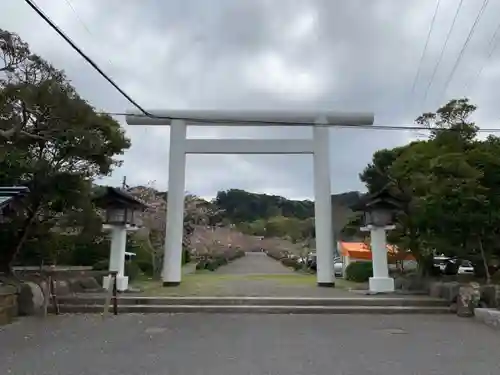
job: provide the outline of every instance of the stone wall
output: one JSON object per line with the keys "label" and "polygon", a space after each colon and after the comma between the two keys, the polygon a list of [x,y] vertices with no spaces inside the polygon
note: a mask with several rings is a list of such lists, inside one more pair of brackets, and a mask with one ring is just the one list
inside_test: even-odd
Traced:
{"label": "stone wall", "polygon": [[[437,298],[442,298],[446,300],[451,304],[457,302],[461,293],[465,293],[464,289],[478,283],[441,282],[441,281],[431,282],[429,286],[429,296]],[[478,285],[477,286],[479,293],[479,299],[478,303],[482,306],[496,309],[500,308],[500,285]]]}
{"label": "stone wall", "polygon": [[6,324],[10,323],[18,314],[18,309],[16,289],[15,287],[7,286],[0,286],[0,326]]}

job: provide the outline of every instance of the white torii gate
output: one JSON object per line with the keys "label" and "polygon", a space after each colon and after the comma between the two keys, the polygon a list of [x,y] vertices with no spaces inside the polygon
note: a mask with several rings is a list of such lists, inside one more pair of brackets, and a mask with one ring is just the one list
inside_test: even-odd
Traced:
{"label": "white torii gate", "polygon": [[[157,125],[170,126],[170,141],[168,179],[167,221],[162,278],[164,286],[178,286],[181,281],[183,224],[184,212],[186,154],[313,154],[314,172],[315,216],[317,264],[317,286],[335,286],[335,279],[333,268],[333,228],[332,223],[329,148],[329,126],[342,125],[373,125],[374,115],[370,113],[309,112],[277,111],[230,111],[208,110],[165,110],[148,112],[156,117],[147,117],[137,111],[129,111],[126,117],[127,125]],[[281,123],[285,126],[313,126],[313,139],[187,139],[187,125],[208,126],[275,126]]]}

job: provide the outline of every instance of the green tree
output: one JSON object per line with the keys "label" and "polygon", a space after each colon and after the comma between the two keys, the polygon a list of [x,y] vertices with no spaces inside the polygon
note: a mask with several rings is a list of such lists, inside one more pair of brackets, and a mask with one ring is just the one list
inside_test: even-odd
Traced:
{"label": "green tree", "polygon": [[0,30],[0,48],[3,57],[0,62],[3,75],[0,79],[0,185],[25,185],[31,189],[21,211],[0,229],[2,248],[0,255],[0,272],[9,272],[13,260],[28,242],[56,228],[61,229],[66,214],[73,211],[80,211],[88,203],[92,188],[92,180],[99,176],[107,175],[120,163],[115,157],[131,146],[119,124],[110,116],[99,114],[73,88],[63,72],[30,51],[17,35]]}
{"label": "green tree", "polygon": [[452,100],[434,113],[425,113],[417,119],[416,123],[430,127],[430,136],[428,140],[416,142],[393,150],[383,150],[375,154],[373,161],[361,174],[361,178],[367,185],[369,192],[379,188],[385,182],[395,194],[404,199],[405,204],[397,216],[397,229],[390,234],[390,240],[402,248],[410,249],[421,265],[425,265],[434,252],[444,253],[451,256],[467,257],[483,267],[488,280],[488,265],[491,259],[498,255],[498,240],[500,180],[499,166],[500,148],[500,139],[491,136],[484,141],[477,139],[477,125],[470,119],[476,108],[466,99]]}

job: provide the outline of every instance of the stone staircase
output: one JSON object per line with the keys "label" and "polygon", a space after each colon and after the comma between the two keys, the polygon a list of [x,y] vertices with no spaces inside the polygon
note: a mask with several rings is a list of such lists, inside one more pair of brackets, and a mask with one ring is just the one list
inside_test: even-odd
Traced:
{"label": "stone staircase", "polygon": [[[369,296],[329,298],[319,298],[299,297],[295,298],[283,297],[160,297],[118,296],[118,313],[250,313],[273,314],[445,314],[450,313],[449,304],[444,300],[425,297],[407,297]],[[68,296],[58,298],[61,313],[103,313],[105,296]]]}

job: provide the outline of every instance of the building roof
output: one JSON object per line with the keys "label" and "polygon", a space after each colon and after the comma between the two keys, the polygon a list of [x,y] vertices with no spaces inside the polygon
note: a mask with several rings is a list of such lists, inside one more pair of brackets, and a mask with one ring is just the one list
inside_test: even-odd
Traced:
{"label": "building roof", "polygon": [[95,204],[101,208],[113,207],[114,206],[124,207],[128,207],[140,209],[147,207],[143,202],[135,197],[131,194],[125,191],[112,187],[106,187],[105,192],[93,200]]}
{"label": "building roof", "polygon": [[6,206],[13,200],[16,198],[23,196],[29,192],[29,189],[26,187],[0,187],[0,209]]}
{"label": "building roof", "polygon": [[[340,253],[344,256],[348,256],[353,259],[366,260],[372,260],[372,254],[370,246],[363,242],[340,242]],[[389,257],[399,257],[400,253],[396,246],[391,245],[387,245],[387,252]],[[414,258],[409,253],[404,257],[406,261]]]}
{"label": "building roof", "polygon": [[396,197],[390,190],[387,186],[381,190],[375,193],[367,194],[362,195],[358,201],[353,201],[350,208],[355,211],[364,211],[376,208],[377,207],[384,207],[394,209],[400,208],[403,201],[400,197]]}

